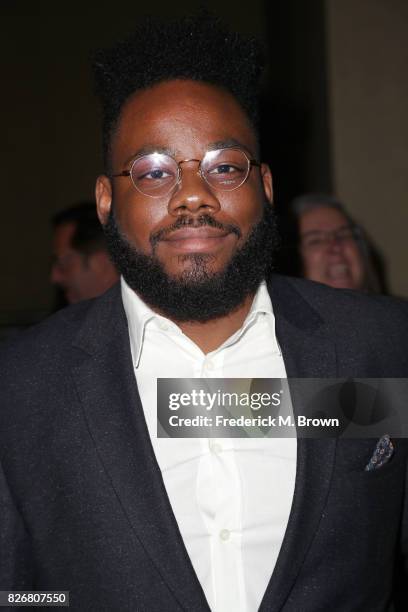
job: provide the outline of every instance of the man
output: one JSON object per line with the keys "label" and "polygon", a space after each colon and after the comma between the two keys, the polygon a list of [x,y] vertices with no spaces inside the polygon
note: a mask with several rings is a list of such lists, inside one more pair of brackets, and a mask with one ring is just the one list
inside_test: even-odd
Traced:
{"label": "man", "polygon": [[54,230],[53,237],[53,250],[54,258],[50,276],[51,282],[62,289],[67,303],[71,304],[100,295],[114,285],[119,278],[118,273],[111,261],[108,253],[105,238],[95,210],[95,204],[90,202],[84,202],[58,212],[52,220]]}
{"label": "man", "polygon": [[393,459],[375,471],[365,471],[377,441],[238,439],[162,439],[155,437],[157,377],[350,377],[407,376],[407,321],[399,303],[347,293],[341,294],[312,283],[269,275],[275,238],[270,170],[260,161],[254,113],[259,61],[257,47],[207,18],[160,27],[151,23],[139,29],[130,41],[96,57],[98,91],[103,98],[106,174],[97,178],[97,207],[115,261],[123,276],[120,286],[94,302],[80,304],[56,315],[3,354],[1,443],[3,460],[0,589],[69,590],[73,610],[246,611],[386,610],[396,594],[397,559],[407,556],[406,530],[403,521],[406,444],[395,440]]}
{"label": "man", "polygon": [[299,251],[304,277],[337,288],[343,288],[373,292],[378,292],[380,288],[379,280],[375,271],[367,242],[362,229],[353,221],[339,201],[331,196],[322,194],[311,194],[296,198],[291,204],[291,211],[297,225],[299,237]]}

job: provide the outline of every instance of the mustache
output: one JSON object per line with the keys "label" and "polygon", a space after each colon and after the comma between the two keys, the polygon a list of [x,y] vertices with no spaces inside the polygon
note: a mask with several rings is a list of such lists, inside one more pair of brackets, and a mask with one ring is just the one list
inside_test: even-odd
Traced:
{"label": "mustache", "polygon": [[169,226],[161,229],[155,232],[150,235],[150,242],[153,248],[162,240],[166,239],[166,237],[174,231],[187,226],[198,228],[199,227],[207,226],[216,228],[226,233],[234,233],[239,238],[241,238],[242,233],[238,226],[231,224],[222,223],[216,220],[210,214],[203,214],[198,217],[181,216],[177,218],[175,222]]}

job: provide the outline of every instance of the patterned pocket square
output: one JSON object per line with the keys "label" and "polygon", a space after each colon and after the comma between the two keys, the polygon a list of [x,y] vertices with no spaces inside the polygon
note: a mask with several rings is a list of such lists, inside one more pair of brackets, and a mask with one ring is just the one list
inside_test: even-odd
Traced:
{"label": "patterned pocket square", "polygon": [[380,468],[390,460],[394,453],[394,446],[388,434],[386,434],[380,438],[377,444],[373,454],[369,462],[365,467],[365,471],[370,471],[375,470]]}

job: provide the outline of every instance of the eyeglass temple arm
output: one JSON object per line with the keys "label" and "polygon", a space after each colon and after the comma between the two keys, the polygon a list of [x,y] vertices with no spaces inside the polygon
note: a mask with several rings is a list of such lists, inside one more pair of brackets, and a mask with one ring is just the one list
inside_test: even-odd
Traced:
{"label": "eyeglass temple arm", "polygon": [[113,174],[109,175],[113,178],[114,177],[130,176],[130,174],[131,174],[129,170],[123,170],[123,171],[117,174]]}

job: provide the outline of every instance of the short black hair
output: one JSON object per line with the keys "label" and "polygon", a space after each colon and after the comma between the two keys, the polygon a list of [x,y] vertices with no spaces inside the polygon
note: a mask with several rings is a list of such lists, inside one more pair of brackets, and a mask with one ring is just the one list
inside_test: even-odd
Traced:
{"label": "short black hair", "polygon": [[97,94],[101,100],[103,113],[103,146],[105,169],[109,169],[110,149],[110,141],[122,108],[127,99],[136,91],[146,89],[158,83],[175,79],[185,79],[209,83],[225,89],[235,97],[247,115],[256,132],[258,121],[258,104],[259,82],[263,67],[263,53],[260,43],[255,39],[229,31],[221,21],[206,11],[201,11],[198,15],[185,17],[165,23],[149,18],[138,25],[132,36],[110,49],[98,51],[94,56],[93,69]]}
{"label": "short black hair", "polygon": [[99,251],[107,251],[107,246],[104,232],[97,215],[95,202],[83,201],[59,211],[53,216],[51,222],[54,229],[62,225],[71,223],[75,225],[75,230],[72,236],[71,242],[71,246],[83,255],[88,256]]}

